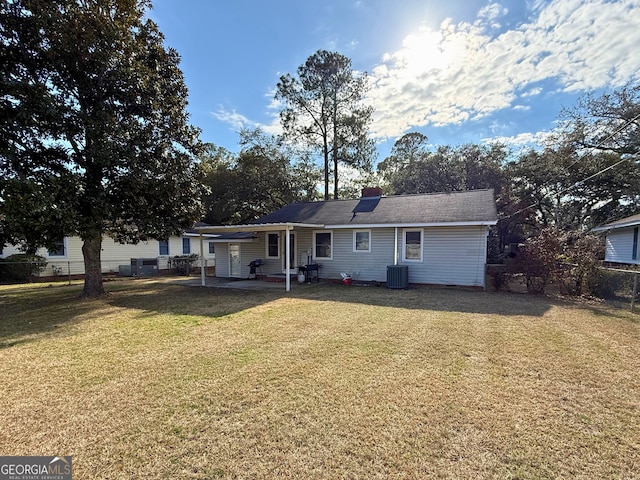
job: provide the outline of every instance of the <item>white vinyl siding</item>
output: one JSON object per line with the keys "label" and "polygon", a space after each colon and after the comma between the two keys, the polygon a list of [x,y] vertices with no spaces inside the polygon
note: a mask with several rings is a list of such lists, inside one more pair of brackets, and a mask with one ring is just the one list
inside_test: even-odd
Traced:
{"label": "white vinyl siding", "polygon": [[[119,272],[119,265],[131,265],[131,258],[158,258],[158,269],[163,270],[168,269],[169,256],[159,256],[160,246],[157,240],[142,241],[137,244],[122,244],[115,242],[111,237],[103,236],[101,256],[102,272],[106,274]],[[75,237],[65,237],[65,257],[53,257],[48,255],[46,249],[39,249],[37,253],[47,258],[47,266],[40,276],[44,277],[53,276],[56,271],[60,275],[78,275],[84,273],[84,261],[82,253],[82,239]],[[182,247],[182,237],[175,236],[168,239],[169,252],[180,252]],[[192,252],[200,255],[199,237],[191,237]],[[205,246],[205,260],[207,266],[215,266],[215,254],[208,254]],[[15,247],[9,246],[4,249],[5,256],[15,253],[20,253]]]}
{"label": "white vinyl siding", "polygon": [[468,286],[485,286],[485,280],[487,237],[487,227],[443,227],[441,228],[425,228],[423,237],[424,247],[423,268],[415,268],[409,263],[409,281],[417,283]]}
{"label": "white vinyl siding", "polygon": [[633,258],[634,240],[634,227],[630,227],[628,228],[622,228],[613,230],[607,233],[606,240],[605,261],[614,263],[635,264],[640,264],[640,254],[636,253],[636,259]]}
{"label": "white vinyl siding", "polygon": [[[320,264],[319,277],[326,279],[339,280],[341,271],[350,274],[354,280],[386,282],[387,266],[394,264],[394,246],[397,245],[399,263],[408,266],[409,283],[472,286],[484,287],[484,278],[486,259],[486,242],[487,228],[483,226],[474,227],[429,227],[422,229],[422,262],[406,262],[402,260],[403,238],[405,229],[397,228],[397,241],[394,236],[396,229],[392,227],[371,229],[369,254],[354,253],[354,229],[333,229],[332,234],[332,258],[319,259],[313,258],[314,262]],[[313,252],[315,233],[320,230],[299,229],[297,237],[300,264],[306,263],[307,252]],[[277,271],[278,262],[267,260],[263,269],[265,273]]]}

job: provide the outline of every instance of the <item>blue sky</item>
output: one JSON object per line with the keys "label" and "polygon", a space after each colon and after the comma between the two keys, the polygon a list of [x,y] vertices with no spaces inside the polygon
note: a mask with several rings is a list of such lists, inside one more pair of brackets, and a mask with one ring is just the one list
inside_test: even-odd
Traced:
{"label": "blue sky", "polygon": [[397,137],[414,130],[425,134],[433,145],[455,145],[499,140],[517,147],[539,142],[553,129],[561,108],[573,106],[581,95],[591,91],[600,94],[640,80],[640,0],[504,0],[499,2],[472,0],[275,0],[268,1],[156,0],[150,15],[165,35],[167,45],[179,51],[189,93],[189,108],[192,123],[202,129],[202,139],[237,153],[239,129],[259,126],[271,133],[279,132],[278,107],[272,96],[280,75],[294,72],[317,49],[334,50],[350,58],[354,69],[368,72],[372,86],[366,100],[375,108],[372,132],[378,143],[379,161],[384,160]]}

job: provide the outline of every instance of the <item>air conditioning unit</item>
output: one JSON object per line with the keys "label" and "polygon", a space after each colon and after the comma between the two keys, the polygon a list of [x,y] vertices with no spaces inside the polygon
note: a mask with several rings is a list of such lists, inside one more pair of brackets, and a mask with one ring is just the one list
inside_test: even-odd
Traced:
{"label": "air conditioning unit", "polygon": [[408,266],[404,265],[389,265],[387,268],[387,288],[396,289],[409,289],[408,274]]}
{"label": "air conditioning unit", "polygon": [[143,277],[154,276],[158,275],[158,258],[131,258],[131,275],[139,277]]}

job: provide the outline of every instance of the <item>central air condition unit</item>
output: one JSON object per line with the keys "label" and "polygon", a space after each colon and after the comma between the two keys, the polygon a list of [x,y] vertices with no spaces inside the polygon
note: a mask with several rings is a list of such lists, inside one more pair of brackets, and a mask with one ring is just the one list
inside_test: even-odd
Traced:
{"label": "central air condition unit", "polygon": [[387,288],[396,289],[408,289],[409,285],[408,278],[408,266],[404,265],[389,265],[387,268]]}
{"label": "central air condition unit", "polygon": [[158,258],[131,258],[131,275],[141,277],[155,276],[159,274],[158,267]]}

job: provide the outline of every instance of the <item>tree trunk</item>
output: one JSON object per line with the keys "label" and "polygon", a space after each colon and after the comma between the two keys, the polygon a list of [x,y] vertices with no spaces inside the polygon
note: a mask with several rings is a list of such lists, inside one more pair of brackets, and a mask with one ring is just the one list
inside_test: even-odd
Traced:
{"label": "tree trunk", "polygon": [[334,174],[334,199],[338,200],[339,196],[338,175],[338,164],[337,155],[334,148],[333,156]]}
{"label": "tree trunk", "polygon": [[84,260],[85,275],[84,284],[84,288],[81,296],[87,298],[94,298],[102,296],[106,294],[104,289],[101,268],[101,252],[102,234],[93,234],[89,237],[84,239],[82,249]]}
{"label": "tree trunk", "polygon": [[325,185],[324,200],[327,201],[330,199],[329,194],[329,155],[328,146],[325,138],[324,146],[323,150],[324,158],[324,183]]}

